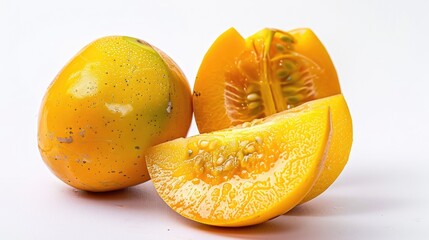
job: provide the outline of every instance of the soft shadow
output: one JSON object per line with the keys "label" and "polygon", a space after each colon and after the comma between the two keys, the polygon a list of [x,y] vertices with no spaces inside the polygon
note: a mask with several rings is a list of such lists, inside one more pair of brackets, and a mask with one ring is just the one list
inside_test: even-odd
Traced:
{"label": "soft shadow", "polygon": [[394,183],[395,180],[391,176],[387,177],[383,174],[356,173],[347,175],[337,183],[333,185],[325,192],[316,198],[306,203],[299,205],[284,215],[297,216],[319,217],[330,216],[340,216],[359,215],[377,212],[395,211],[400,208],[405,208],[417,200],[403,195],[391,192],[392,186],[394,184],[399,187],[399,185]]}
{"label": "soft shadow", "polygon": [[[165,205],[152,188],[145,183],[137,186],[131,187],[125,189],[113,191],[96,193],[97,192],[91,192],[73,189],[68,189],[67,192],[74,197],[82,201],[84,201],[90,204],[96,204],[97,206],[101,206],[109,208],[124,209],[124,211],[136,210],[147,211],[154,211],[161,206],[158,205]],[[167,206],[162,206],[160,207],[164,208]]]}
{"label": "soft shadow", "polygon": [[391,176],[387,172],[379,171],[372,169],[368,170],[356,171],[353,172],[349,171],[344,171],[336,180],[330,187],[328,190],[332,188],[338,189],[345,190],[352,188],[361,188],[367,186],[373,187],[388,184],[392,182],[396,178]]}
{"label": "soft shadow", "polygon": [[126,201],[134,199],[139,199],[143,198],[145,194],[144,193],[142,189],[134,187],[130,187],[130,188],[106,192],[91,192],[80,190],[73,189],[73,194],[77,197],[95,201]]}
{"label": "soft shadow", "polygon": [[187,220],[181,222],[192,228],[201,231],[208,232],[212,234],[219,235],[227,237],[239,238],[254,239],[275,239],[275,236],[284,236],[285,233],[293,232],[299,230],[299,226],[278,221],[272,220],[267,222],[252,226],[240,227],[218,227],[206,225]]}
{"label": "soft shadow", "polygon": [[312,201],[295,207],[284,215],[310,217],[322,217],[359,215],[377,212],[378,211],[385,211],[397,209],[407,203],[398,199],[386,198],[379,198],[344,196],[330,196],[325,198]]}

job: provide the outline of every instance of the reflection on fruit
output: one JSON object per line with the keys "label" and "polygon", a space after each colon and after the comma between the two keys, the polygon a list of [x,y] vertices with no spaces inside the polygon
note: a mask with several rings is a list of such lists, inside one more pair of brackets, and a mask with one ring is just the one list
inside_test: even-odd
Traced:
{"label": "reflection on fruit", "polygon": [[43,101],[40,112],[38,137],[39,149],[43,159],[54,174],[66,183],[76,188],[91,191],[106,191],[120,189],[146,181],[149,177],[142,152],[148,147],[174,138],[186,136],[192,116],[192,108],[190,88],[183,74],[174,62],[159,50],[140,40],[129,37],[115,36],[98,39],[81,50],[61,71],[48,89]]}
{"label": "reflection on fruit", "polygon": [[323,168],[331,136],[331,114],[329,105],[325,104],[323,98],[320,103],[309,104],[279,113],[263,119],[254,120],[232,128],[186,138],[178,139],[149,148],[145,154],[149,173],[158,193],[169,206],[180,214],[192,220],[211,225],[222,226],[243,226],[261,223],[284,213],[298,204],[307,194],[314,184]]}
{"label": "reflection on fruit", "polygon": [[291,108],[308,101],[340,93],[340,87],[334,66],[322,43],[310,29],[299,29],[287,32],[270,29],[265,29],[244,40],[235,29],[231,28],[220,36],[213,44],[206,54],[198,72],[194,87],[193,99],[195,118],[198,128],[202,133],[214,131],[258,118],[264,117]]}
{"label": "reflection on fruit", "polygon": [[[298,29],[287,32],[271,29],[265,29],[245,39],[236,30],[232,28],[221,35],[213,44],[206,54],[198,72],[194,87],[193,104],[196,123],[200,132],[204,133],[222,129],[241,123],[268,116],[278,112],[293,108],[311,100],[323,98],[341,93],[339,82],[334,66],[324,46],[313,32],[309,29]],[[352,126],[350,114],[343,96],[330,100],[332,105],[334,137],[333,146],[328,155],[329,168],[325,168],[321,178],[303,202],[307,201],[317,196],[329,187],[339,175],[347,161],[350,152],[352,140]]]}

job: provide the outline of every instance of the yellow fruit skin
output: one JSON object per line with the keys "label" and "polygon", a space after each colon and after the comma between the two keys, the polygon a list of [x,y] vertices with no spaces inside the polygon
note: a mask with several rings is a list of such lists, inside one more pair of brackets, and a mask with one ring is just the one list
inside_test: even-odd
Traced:
{"label": "yellow fruit skin", "polygon": [[338,177],[344,168],[348,160],[353,140],[352,118],[348,107],[343,95],[341,94],[328,97],[323,99],[326,101],[311,101],[302,105],[310,107],[326,106],[330,106],[332,117],[332,134],[330,147],[327,154],[327,159],[320,176],[311,190],[303,200],[301,203],[304,203],[316,197],[325,191]]}
{"label": "yellow fruit skin", "polygon": [[[145,154],[150,174],[155,187],[162,199],[174,210],[183,216],[192,220],[209,225],[234,227],[252,225],[264,222],[284,213],[298,204],[306,195],[318,177],[323,166],[329,145],[331,121],[329,107],[299,107],[289,112],[284,112],[273,115],[261,121],[257,120],[255,124],[238,126],[233,128],[183,139],[178,139],[149,148]],[[213,170],[212,161],[218,158],[219,154],[228,158],[234,162],[234,168],[226,170],[229,164],[221,165],[222,172],[214,175],[206,174]],[[239,161],[242,142],[250,142],[256,138],[252,156],[258,161]],[[247,169],[246,177],[240,174]],[[221,181],[213,184],[212,179]],[[217,143],[215,147],[211,147],[213,142]],[[204,156],[206,162],[200,160]]]}
{"label": "yellow fruit skin", "polygon": [[61,70],[48,89],[42,102],[39,116],[38,135],[39,150],[44,161],[53,173],[64,182],[78,189],[99,192],[119,189],[135,185],[148,180],[149,177],[142,152],[148,147],[174,138],[186,136],[192,116],[191,95],[190,88],[184,76],[174,62],[145,42],[131,37],[113,36],[99,39],[91,43],[83,49]]}

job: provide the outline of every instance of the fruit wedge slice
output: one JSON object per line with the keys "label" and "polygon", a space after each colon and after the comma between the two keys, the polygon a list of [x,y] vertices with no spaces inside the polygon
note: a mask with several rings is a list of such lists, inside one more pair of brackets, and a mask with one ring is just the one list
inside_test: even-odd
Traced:
{"label": "fruit wedge slice", "polygon": [[311,200],[327,189],[338,177],[348,160],[353,138],[351,116],[345,100],[341,93],[339,82],[334,66],[328,53],[319,39],[309,28],[298,29],[286,32],[273,29],[264,29],[245,39],[234,29],[230,28],[215,41],[206,54],[198,72],[194,87],[193,100],[194,113],[197,126],[201,133],[214,131],[226,128],[242,122],[264,117],[280,111],[294,107],[314,99],[327,98],[327,101],[319,103],[331,106],[333,125],[333,138],[327,158],[327,163],[319,179],[314,187],[301,203]]}
{"label": "fruit wedge slice", "polygon": [[293,30],[287,32],[274,29],[264,29],[245,39],[233,28],[231,28],[218,37],[205,55],[200,67],[194,84],[193,105],[196,123],[200,133],[215,131],[255,119],[265,117],[299,105],[305,102],[341,93],[340,87],[336,71],[328,53],[319,39],[311,30],[306,28]]}
{"label": "fruit wedge slice", "polygon": [[308,193],[317,179],[323,167],[328,149],[331,134],[331,114],[328,106],[316,106],[306,105],[265,118],[245,123],[236,127],[211,133],[173,140],[148,149],[145,155],[149,172],[155,187],[162,199],[174,210],[185,217],[195,221],[211,225],[222,226],[243,226],[257,224],[273,218],[286,212],[298,204]]}

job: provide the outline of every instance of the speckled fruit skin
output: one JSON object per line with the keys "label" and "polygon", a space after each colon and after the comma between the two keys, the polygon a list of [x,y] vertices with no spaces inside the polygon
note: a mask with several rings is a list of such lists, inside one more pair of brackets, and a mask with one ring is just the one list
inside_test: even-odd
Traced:
{"label": "speckled fruit skin", "polygon": [[164,53],[145,42],[134,38],[121,36],[112,36],[99,39],[91,43],[79,52],[60,72],[49,87],[41,105],[38,129],[38,145],[43,160],[54,174],[64,182],[78,189],[97,192],[121,189],[147,181],[149,177],[142,152],[150,146],[186,135],[189,129],[192,116],[191,91],[187,81],[177,65]]}

